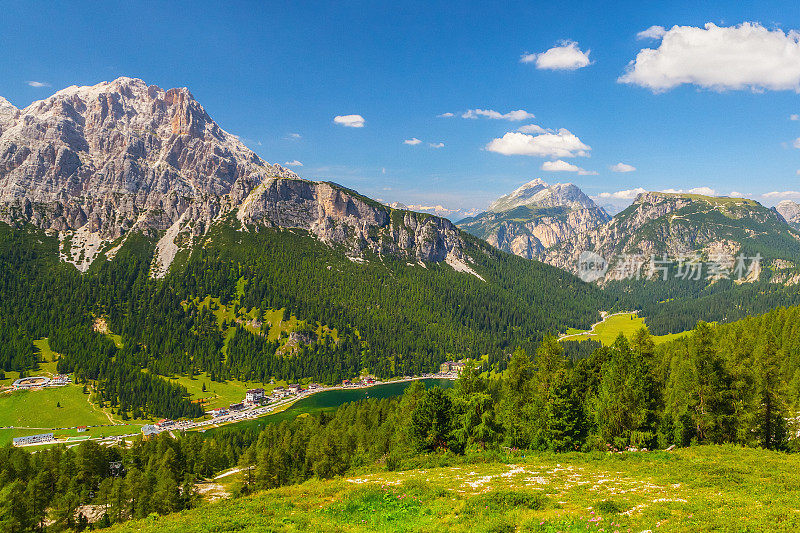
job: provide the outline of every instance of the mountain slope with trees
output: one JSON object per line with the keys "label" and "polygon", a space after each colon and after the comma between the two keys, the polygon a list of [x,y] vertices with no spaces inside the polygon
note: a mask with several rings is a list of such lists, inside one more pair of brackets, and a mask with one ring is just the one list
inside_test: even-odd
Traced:
{"label": "mountain slope with trees", "polygon": [[[588,326],[608,304],[601,290],[557,269],[497,251],[480,241],[463,235],[464,251],[475,258],[469,272],[457,271],[448,263],[418,263],[368,252],[355,262],[347,249],[335,248],[303,230],[269,229],[242,231],[232,219],[216,224],[196,247],[161,280],[149,275],[156,239],[132,232],[111,261],[97,260],[85,274],[58,260],[58,240],[35,228],[0,227],[0,318],[11,326],[3,333],[13,339],[4,346],[4,370],[32,371],[36,366],[32,340],[48,336],[52,348],[61,355],[57,369],[75,374],[76,380],[93,382],[100,402],[128,416],[199,416],[200,407],[187,401],[185,389],[168,383],[157,376],[208,374],[214,378],[256,380],[309,378],[330,383],[367,371],[383,377],[434,371],[444,359],[489,355],[490,361],[502,363],[503,355],[517,346],[529,344],[564,327],[563,321]],[[288,351],[280,349],[288,339],[268,340],[269,326],[254,327],[249,317],[280,308],[305,324],[295,337],[295,349]],[[211,309],[198,303],[208,296],[219,298],[223,305],[238,299],[236,330],[228,345]],[[98,317],[104,318],[110,330],[122,336],[121,349],[93,326]],[[321,326],[338,331],[336,337],[315,333]]]}

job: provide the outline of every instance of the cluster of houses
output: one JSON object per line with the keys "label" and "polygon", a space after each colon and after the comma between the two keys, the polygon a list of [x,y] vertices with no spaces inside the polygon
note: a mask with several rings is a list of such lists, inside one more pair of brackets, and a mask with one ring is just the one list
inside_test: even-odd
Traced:
{"label": "cluster of houses", "polygon": [[373,376],[369,375],[360,376],[360,378],[352,380],[348,379],[344,379],[342,382],[342,387],[360,387],[373,385],[377,383],[377,379]]}
{"label": "cluster of houses", "polygon": [[141,431],[144,436],[151,436],[165,431],[186,429],[191,426],[191,421],[185,420],[178,421],[167,419],[162,419],[154,424],[147,424],[141,427]]}
{"label": "cluster of houses", "polygon": [[[263,388],[257,388],[246,390],[244,401],[232,404],[227,407],[222,407],[211,410],[209,413],[214,418],[223,416],[250,408],[281,400],[299,394],[305,390],[300,385],[295,383],[284,387],[279,386],[274,388],[269,396]],[[308,390],[315,390],[321,386],[314,384],[310,384]]]}
{"label": "cluster of houses", "polygon": [[465,366],[465,362],[463,360],[457,361],[450,360],[445,362],[440,365],[440,373],[445,374],[454,374],[459,375]]}

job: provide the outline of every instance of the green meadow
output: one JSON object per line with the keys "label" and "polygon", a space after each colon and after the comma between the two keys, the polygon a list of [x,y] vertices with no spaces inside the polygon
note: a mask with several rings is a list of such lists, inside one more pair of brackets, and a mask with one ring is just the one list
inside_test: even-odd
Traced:
{"label": "green meadow", "polygon": [[[82,387],[75,385],[38,390],[7,392],[0,394],[0,427],[5,428],[0,430],[0,445],[10,442],[13,437],[54,431],[57,436],[78,436],[74,429],[62,430],[56,428],[73,428],[77,426],[107,425],[120,423],[106,411],[89,402],[89,395],[82,392]],[[89,433],[94,437],[124,434],[138,431],[142,423],[102,428],[92,428]],[[15,429],[7,429],[11,425]]]}
{"label": "green meadow", "polygon": [[[629,338],[638,330],[645,325],[645,321],[635,313],[621,313],[609,316],[600,323],[595,326],[593,330],[578,330],[573,328],[569,328],[564,336],[559,339],[563,341],[575,341],[594,340],[600,342],[604,345],[608,346],[612,344],[621,333]],[[689,332],[680,332],[682,333],[669,334],[661,336],[653,336],[653,340],[657,344],[680,338]]]}
{"label": "green meadow", "polygon": [[[247,390],[254,388],[264,388],[267,394],[275,387],[280,385],[287,386],[286,382],[281,381],[274,384],[263,384],[259,382],[244,382],[236,380],[230,380],[223,382],[212,382],[206,373],[201,373],[191,378],[185,376],[171,377],[170,381],[183,385],[190,394],[193,401],[203,399],[203,407],[207,410],[219,407],[226,407],[231,404],[243,401]],[[207,388],[203,392],[203,386]]]}
{"label": "green meadow", "polygon": [[334,480],[316,480],[215,503],[165,517],[151,517],[111,528],[115,532],[291,532],[295,531],[360,532],[450,531],[457,532],[592,532],[797,531],[800,527],[800,484],[796,483],[800,457],[770,451],[723,446],[701,446],[666,452],[540,454],[458,457],[445,455],[422,457],[414,470],[391,472],[376,464]]}

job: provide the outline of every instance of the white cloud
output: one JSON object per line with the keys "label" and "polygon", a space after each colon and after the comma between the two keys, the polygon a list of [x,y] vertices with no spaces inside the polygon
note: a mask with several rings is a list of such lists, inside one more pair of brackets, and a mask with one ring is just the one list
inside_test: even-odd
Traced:
{"label": "white cloud", "polygon": [[287,139],[292,140],[300,140],[302,137],[302,135],[298,133],[289,133],[287,137]]}
{"label": "white cloud", "polygon": [[559,159],[555,161],[547,161],[543,162],[541,166],[541,170],[555,172],[561,171],[572,172],[577,172],[582,169],[576,165],[569,163]]}
{"label": "white cloud", "polygon": [[407,145],[417,145],[422,143],[422,141],[421,140],[414,137],[414,138],[404,140],[403,143]]}
{"label": "white cloud", "polygon": [[51,87],[51,84],[46,82],[36,81],[27,81],[27,84],[31,87],[38,88],[47,87]]}
{"label": "white cloud", "polygon": [[731,191],[728,196],[731,197],[740,198],[744,198],[745,196],[745,195],[737,191]]}
{"label": "white cloud", "polygon": [[616,164],[609,167],[612,171],[617,172],[624,173],[636,171],[636,167],[620,162]]}
{"label": "white cloud", "polygon": [[534,118],[534,115],[524,110],[511,111],[504,114],[494,110],[474,109],[470,109],[462,114],[462,118],[475,119],[482,117],[497,120],[520,121]]}
{"label": "white cloud", "polygon": [[737,26],[719,27],[709,22],[702,28],[690,26],[675,26],[665,32],[659,48],[654,49],[646,48],[641,50],[618,81],[622,83],[636,84],[656,92],[666,91],[682,84],[693,84],[713,90],[794,90],[800,93],[800,33],[792,30],[785,34],[781,29],[769,30],[757,23],[746,22]]}
{"label": "white cloud", "polygon": [[450,112],[445,112],[447,113],[443,113],[436,116],[439,118],[451,118],[455,116],[454,113]]}
{"label": "white cloud", "polygon": [[486,145],[486,150],[506,155],[522,155],[544,157],[553,157],[560,158],[564,157],[587,156],[591,148],[585,144],[576,136],[566,129],[561,129],[557,132],[540,134],[535,136],[518,132],[507,132],[503,137],[494,139]]}
{"label": "white cloud", "polygon": [[800,191],[793,191],[789,190],[787,191],[774,191],[766,193],[762,195],[765,198],[795,198],[800,197]]}
{"label": "white cloud", "polygon": [[798,114],[791,114],[789,118],[789,120],[793,121],[797,121],[800,120],[800,115]]}
{"label": "white cloud", "polygon": [[623,190],[615,192],[604,192],[599,194],[599,198],[608,199],[616,199],[633,200],[640,194],[647,192],[646,189],[640,187],[636,188],[627,190]]}
{"label": "white cloud", "polygon": [[577,43],[573,41],[563,41],[560,45],[549,49],[543,53],[535,54],[525,54],[521,57],[520,61],[524,63],[535,63],[536,69],[561,70],[574,70],[585,67],[591,64],[589,57],[590,49],[585,52],[581,51]]}
{"label": "white cloud", "polygon": [[796,175],[800,176],[800,170],[799,168],[796,172]]}
{"label": "white cloud", "polygon": [[796,148],[800,149],[800,136],[793,141],[793,147]]}
{"label": "white cloud", "polygon": [[365,119],[360,115],[356,114],[348,115],[334,117],[334,122],[343,126],[348,127],[359,128],[363,127],[365,123]]}
{"label": "white cloud", "polygon": [[660,192],[674,194],[694,194],[706,196],[719,196],[716,190],[709,187],[703,186],[692,188],[687,190],[670,188],[661,190]]}
{"label": "white cloud", "polygon": [[541,166],[541,170],[553,172],[575,172],[579,175],[597,175],[597,171],[589,171],[570,163],[560,160],[554,161],[545,161]]}
{"label": "white cloud", "polygon": [[717,196],[718,194],[716,190],[712,188],[708,187],[697,187],[688,190],[688,193],[709,196]]}
{"label": "white cloud", "polygon": [[286,166],[294,166],[299,167],[303,166],[303,163],[298,160],[294,160],[292,161],[288,161],[283,164]]}
{"label": "white cloud", "polygon": [[536,124],[531,124],[522,126],[515,131],[523,133],[545,133],[549,131]]}
{"label": "white cloud", "polygon": [[641,40],[646,39],[662,39],[667,32],[665,28],[661,26],[654,25],[643,31],[637,33],[636,37]]}
{"label": "white cloud", "polygon": [[442,148],[446,145],[442,142],[438,142],[440,143],[429,143],[429,146],[432,148],[437,148],[435,149]]}

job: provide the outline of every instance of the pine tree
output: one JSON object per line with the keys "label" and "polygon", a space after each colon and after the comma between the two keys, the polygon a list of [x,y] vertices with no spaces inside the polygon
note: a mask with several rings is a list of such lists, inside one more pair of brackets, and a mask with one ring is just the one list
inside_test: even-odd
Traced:
{"label": "pine tree", "polygon": [[525,350],[518,348],[513,353],[506,372],[500,409],[507,444],[512,447],[525,448],[531,443],[531,430],[530,426],[531,414],[531,401],[533,397],[533,368]]}
{"label": "pine tree", "polygon": [[418,451],[426,451],[445,450],[457,446],[452,436],[453,414],[452,401],[447,393],[439,387],[432,387],[426,391],[411,415],[411,438],[413,443]]}

